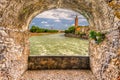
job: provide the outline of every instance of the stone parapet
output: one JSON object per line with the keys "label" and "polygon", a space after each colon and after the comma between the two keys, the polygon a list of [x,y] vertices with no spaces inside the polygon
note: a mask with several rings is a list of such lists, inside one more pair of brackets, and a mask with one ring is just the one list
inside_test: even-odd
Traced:
{"label": "stone parapet", "polygon": [[87,56],[29,56],[28,63],[28,69],[31,70],[35,70],[50,69],[90,69],[89,57]]}

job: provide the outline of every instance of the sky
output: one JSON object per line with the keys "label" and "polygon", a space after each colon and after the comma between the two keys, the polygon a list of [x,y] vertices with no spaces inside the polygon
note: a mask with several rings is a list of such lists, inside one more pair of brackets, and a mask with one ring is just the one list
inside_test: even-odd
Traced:
{"label": "sky", "polygon": [[39,14],[35,17],[33,19],[30,24],[30,29],[31,27],[31,26],[35,25],[36,26],[43,28],[51,29],[64,30],[68,29],[69,27],[74,25],[74,20],[76,16],[77,15],[79,19],[79,25],[83,26],[88,25],[89,25],[89,24],[85,17],[78,13],[71,10],[64,9],[58,8],[60,9],[54,9],[46,11],[43,12]]}

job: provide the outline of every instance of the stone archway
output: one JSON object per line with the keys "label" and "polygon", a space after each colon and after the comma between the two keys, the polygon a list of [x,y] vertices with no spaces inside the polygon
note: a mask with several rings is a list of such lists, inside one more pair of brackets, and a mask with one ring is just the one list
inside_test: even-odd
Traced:
{"label": "stone archway", "polygon": [[91,39],[90,42],[90,55],[91,69],[93,73],[96,77],[99,80],[105,79],[106,80],[117,80],[117,79],[120,74],[119,72],[120,68],[120,32],[119,28],[120,24],[119,13],[119,7],[115,7],[114,5],[119,5],[120,2],[116,0],[111,1],[109,0],[92,0],[88,1],[84,0],[53,0],[25,0],[19,0],[14,1],[2,0],[0,3],[1,8],[0,9],[0,47],[1,45],[0,52],[0,67],[1,65],[0,72],[1,70],[0,79],[3,80],[18,80],[23,73],[27,70],[27,60],[29,53],[28,45],[29,46],[28,40],[29,34],[27,30],[28,30],[28,25],[33,17],[39,13],[44,11],[47,10],[55,8],[64,8],[73,10],[78,12],[85,16],[88,20],[92,29],[97,31],[106,32],[106,38],[104,42],[99,45],[95,44]]}

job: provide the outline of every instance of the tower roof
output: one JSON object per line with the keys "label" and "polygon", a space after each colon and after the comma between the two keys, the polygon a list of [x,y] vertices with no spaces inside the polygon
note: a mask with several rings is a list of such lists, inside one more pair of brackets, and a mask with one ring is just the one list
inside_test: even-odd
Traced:
{"label": "tower roof", "polygon": [[78,15],[76,15],[76,18],[78,18]]}

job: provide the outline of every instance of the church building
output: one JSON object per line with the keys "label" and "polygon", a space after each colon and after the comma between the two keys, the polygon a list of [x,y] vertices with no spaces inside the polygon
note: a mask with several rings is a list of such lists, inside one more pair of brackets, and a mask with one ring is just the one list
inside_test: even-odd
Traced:
{"label": "church building", "polygon": [[75,24],[74,22],[75,26],[75,34],[84,33],[88,34],[89,30],[89,27],[87,26],[79,26],[79,20],[77,15],[75,18]]}
{"label": "church building", "polygon": [[75,34],[78,34],[80,32],[79,21],[78,16],[76,16],[75,21]]}

